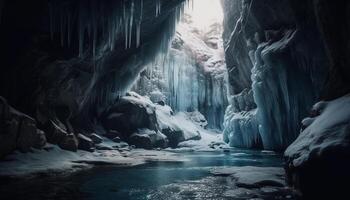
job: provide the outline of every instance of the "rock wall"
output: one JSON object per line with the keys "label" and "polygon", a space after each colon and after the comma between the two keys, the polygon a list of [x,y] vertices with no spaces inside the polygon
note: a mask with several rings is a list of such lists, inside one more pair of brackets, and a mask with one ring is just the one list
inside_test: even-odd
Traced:
{"label": "rock wall", "polygon": [[[300,122],[307,114],[313,103],[321,96],[327,77],[328,61],[312,7],[312,1],[297,5],[287,0],[277,1],[223,1],[226,19],[225,23],[225,49],[227,65],[229,70],[229,80],[234,80],[238,82],[230,81],[231,95],[237,95],[244,89],[252,90],[257,109],[255,117],[259,127],[258,129],[265,149],[283,150],[297,137],[300,127]],[[227,127],[232,124],[226,122]],[[243,142],[247,144],[252,142]],[[252,134],[246,132],[244,134]]]}
{"label": "rock wall", "polygon": [[[349,113],[348,109],[349,78],[350,74],[349,67],[349,16],[350,2],[344,0],[338,1],[316,0],[299,1],[291,0],[272,1],[268,0],[260,1],[255,0],[239,1],[223,0],[226,19],[224,36],[226,43],[226,56],[228,61],[231,91],[232,97],[242,96],[244,89],[248,91],[252,89],[257,107],[257,115],[248,115],[244,118],[238,115],[248,108],[236,108],[237,102],[232,100],[225,117],[225,127],[227,139],[233,146],[251,147],[255,140],[252,134],[251,123],[247,123],[248,119],[256,118],[259,128],[259,134],[262,140],[263,148],[283,150],[292,142],[285,152],[287,177],[289,184],[293,186],[300,191],[305,199],[326,199],[343,198],[348,195],[348,188],[345,183],[349,178]],[[251,70],[251,85],[247,79],[247,69]],[[313,106],[318,100],[333,100],[331,101],[321,101]],[[241,80],[236,82],[232,79]]]}

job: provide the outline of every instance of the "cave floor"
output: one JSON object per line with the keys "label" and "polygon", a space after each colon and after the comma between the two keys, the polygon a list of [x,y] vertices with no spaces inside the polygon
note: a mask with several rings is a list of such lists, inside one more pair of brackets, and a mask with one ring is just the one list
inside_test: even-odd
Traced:
{"label": "cave floor", "polygon": [[195,152],[181,152],[178,161],[167,162],[160,160],[149,160],[146,164],[135,166],[122,167],[113,165],[98,165],[91,169],[68,174],[56,173],[44,173],[24,178],[0,178],[0,189],[3,199],[25,199],[29,200],[52,199],[94,199],[99,200],[118,199],[122,200],[133,199],[253,199],[298,199],[298,195],[284,185],[284,173],[282,166],[281,156],[272,152],[235,149],[226,149],[213,151]]}

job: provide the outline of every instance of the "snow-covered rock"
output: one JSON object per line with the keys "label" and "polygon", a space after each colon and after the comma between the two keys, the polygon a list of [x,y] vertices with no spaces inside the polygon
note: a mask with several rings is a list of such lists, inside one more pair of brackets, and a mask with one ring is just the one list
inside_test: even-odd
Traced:
{"label": "snow-covered rock", "polygon": [[227,167],[212,169],[211,173],[217,176],[232,176],[235,180],[235,184],[240,187],[249,188],[260,188],[266,186],[272,186],[281,187],[285,186],[284,172],[283,168],[273,167],[260,167],[246,166],[244,167]]}
{"label": "snow-covered rock", "polygon": [[133,92],[129,92],[126,96],[120,98],[116,103],[106,110],[106,111],[101,117],[103,125],[106,130],[115,130],[121,133],[121,139],[127,139],[132,134],[139,129],[146,128],[152,130],[158,130],[157,124],[157,120],[155,110],[155,105],[147,98],[141,96]]}
{"label": "snow-covered rock", "polygon": [[180,112],[174,115],[172,109],[168,106],[163,106],[157,105],[156,114],[157,112],[157,118],[160,130],[164,135],[166,135],[169,141],[169,146],[176,147],[180,142],[188,140],[197,139],[197,140],[201,138],[200,133],[201,127],[191,120],[190,116],[183,112]]}
{"label": "snow-covered rock", "polygon": [[128,95],[123,97],[110,108],[106,110],[106,111],[101,118],[104,127],[107,131],[105,136],[113,140],[117,137],[122,140],[129,142],[139,147],[150,149],[156,147],[160,147],[164,148],[168,146],[175,147],[177,146],[179,142],[196,139],[200,139],[201,126],[204,126],[206,122],[205,118],[198,112],[189,113],[185,112],[181,112],[174,115],[174,113],[170,107],[165,105],[155,104],[147,97],[141,96],[134,92],[129,92]]}
{"label": "snow-covered rock", "polygon": [[284,154],[286,161],[286,166],[289,182],[303,192],[307,197],[313,197],[317,194],[325,194],[329,195],[344,194],[348,194],[348,185],[344,183],[350,179],[350,164],[349,160],[350,156],[350,94],[328,102],[323,101],[314,105],[313,112],[319,114],[303,120],[304,129],[299,136],[287,149]]}

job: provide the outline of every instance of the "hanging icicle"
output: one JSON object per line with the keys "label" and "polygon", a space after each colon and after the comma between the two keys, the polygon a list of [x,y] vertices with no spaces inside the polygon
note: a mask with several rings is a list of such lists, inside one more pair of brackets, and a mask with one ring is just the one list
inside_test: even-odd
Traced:
{"label": "hanging icicle", "polygon": [[161,11],[161,0],[156,0],[156,5],[155,16],[158,17],[160,15]]}
{"label": "hanging icicle", "polygon": [[[75,43],[78,48],[78,57],[82,58],[89,55],[94,60],[98,59],[99,50],[106,49],[110,51],[114,50],[116,42],[122,37],[124,40],[124,48],[129,49],[133,47],[140,48],[141,44],[142,23],[144,19],[144,0],[101,1],[97,0],[78,0],[77,4],[59,0],[51,0],[48,5],[50,17],[50,34],[51,40],[58,40],[61,46],[70,48]],[[174,21],[168,20],[169,26],[173,28],[164,36],[164,40],[170,41],[170,39],[175,32],[175,25],[180,20],[183,13],[184,7],[191,0],[187,0],[182,5],[175,8]],[[161,14],[162,4],[163,0],[155,0],[155,14],[157,18]],[[168,48],[167,42],[164,42],[164,48]],[[77,34],[75,37],[71,34]],[[73,38],[76,38],[75,42]]]}

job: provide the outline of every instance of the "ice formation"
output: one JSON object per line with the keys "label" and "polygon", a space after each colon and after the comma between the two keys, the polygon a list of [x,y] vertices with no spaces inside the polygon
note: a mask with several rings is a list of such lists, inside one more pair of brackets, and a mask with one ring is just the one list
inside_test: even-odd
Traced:
{"label": "ice formation", "polygon": [[244,89],[240,94],[232,96],[230,100],[230,104],[227,108],[225,113],[224,128],[223,133],[225,142],[229,143],[231,146],[247,148],[261,148],[262,146],[261,137],[259,131],[259,124],[257,118],[257,111],[256,106],[253,100],[253,95],[252,90]]}
{"label": "ice formation", "polygon": [[[199,111],[205,116],[208,122],[208,127],[213,128],[221,129],[223,120],[224,111],[227,104],[226,71],[226,67],[224,63],[219,25],[214,23],[207,33],[198,33],[198,30],[191,26],[190,17],[186,16],[182,22],[177,26],[177,33],[172,43],[172,47],[167,54],[159,54],[156,60],[148,65],[145,71],[143,71],[133,87],[133,89],[142,95],[146,95],[150,97],[153,102],[163,102],[171,106],[175,112],[184,111]],[[203,38],[205,34],[208,38]]]}
{"label": "ice formation", "polygon": [[[314,101],[317,97],[317,89],[314,88],[315,83],[313,71],[314,69],[307,60],[299,59],[304,57],[304,52],[295,44],[299,34],[298,30],[287,30],[279,31],[279,38],[273,38],[271,33],[267,32],[267,41],[258,44],[256,49],[252,49],[249,54],[251,61],[254,65],[251,76],[252,82],[252,96],[245,98],[234,96],[235,101],[231,103],[226,112],[224,133],[226,139],[232,146],[245,147],[249,148],[260,143],[260,137],[264,149],[282,150],[295,140],[298,135],[300,127],[300,121],[306,116]],[[244,107],[244,104],[253,100],[257,107]],[[246,96],[246,90],[237,96]],[[297,81],[293,81],[293,77],[298,77]]]}
{"label": "ice formation", "polygon": [[[265,149],[283,149],[289,145],[298,135],[302,118],[306,116],[308,111],[311,107],[315,97],[312,81],[309,74],[304,72],[303,69],[307,63],[303,63],[291,56],[282,56],[290,50],[294,51],[293,42],[298,31],[286,30],[280,40],[271,44],[265,43],[259,45],[255,53],[255,64],[252,70],[252,86],[254,94],[254,99],[257,105],[257,116],[259,123],[259,130],[263,143]],[[298,77],[298,81],[292,81],[292,77]]]}

